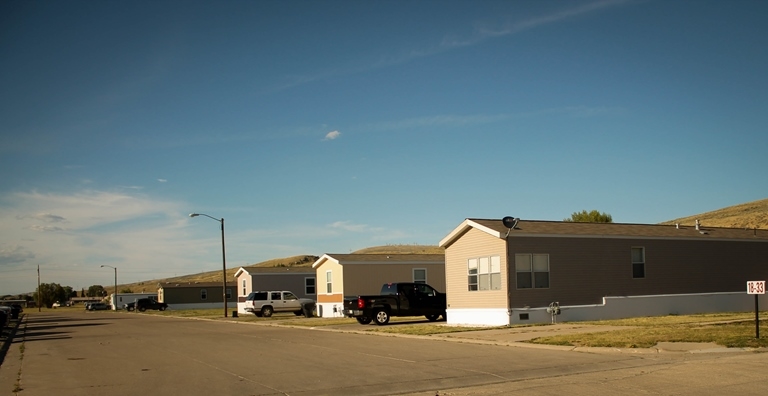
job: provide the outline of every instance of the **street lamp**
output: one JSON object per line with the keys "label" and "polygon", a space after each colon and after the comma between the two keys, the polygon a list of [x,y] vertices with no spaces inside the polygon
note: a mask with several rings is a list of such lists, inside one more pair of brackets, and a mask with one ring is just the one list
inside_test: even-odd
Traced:
{"label": "street lamp", "polygon": [[113,303],[113,307],[116,312],[117,310],[117,292],[118,294],[117,287],[117,267],[115,267],[108,265],[101,265],[100,267],[104,268],[105,267],[113,268],[114,270],[114,281],[115,289]]}
{"label": "street lamp", "polygon": [[223,275],[223,289],[224,313],[224,317],[228,317],[227,308],[227,302],[226,283],[227,279],[226,272],[225,246],[224,229],[224,218],[218,219],[213,217],[206,214],[198,213],[192,213],[188,215],[191,217],[204,216],[221,223],[221,228],[222,249]]}

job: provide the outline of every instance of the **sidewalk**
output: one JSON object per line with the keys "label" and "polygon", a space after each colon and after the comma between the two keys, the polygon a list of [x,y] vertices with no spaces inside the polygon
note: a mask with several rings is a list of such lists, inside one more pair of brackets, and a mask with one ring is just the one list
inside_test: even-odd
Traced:
{"label": "sidewalk", "polygon": [[[413,335],[367,331],[365,326],[355,324],[331,326],[314,326],[313,330],[334,331],[383,336],[431,339],[440,339],[450,342],[458,342],[528,348],[598,353],[621,353],[640,354],[738,352],[754,350],[750,348],[728,348],[712,343],[685,343],[661,342],[650,348],[579,347],[538,344],[525,342],[536,338],[570,334],[595,333],[628,329],[628,326],[610,326],[588,325],[573,323],[561,323],[557,324],[523,327],[499,328],[427,335]],[[269,324],[279,326],[280,324]]]}

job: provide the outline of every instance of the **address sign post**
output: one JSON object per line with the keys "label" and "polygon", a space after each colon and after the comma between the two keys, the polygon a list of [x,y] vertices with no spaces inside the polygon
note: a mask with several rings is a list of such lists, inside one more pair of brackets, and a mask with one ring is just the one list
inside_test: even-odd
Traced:
{"label": "address sign post", "polygon": [[747,294],[753,294],[755,299],[755,318],[756,334],[756,338],[759,339],[759,315],[758,298],[760,294],[765,294],[765,281],[747,281]]}

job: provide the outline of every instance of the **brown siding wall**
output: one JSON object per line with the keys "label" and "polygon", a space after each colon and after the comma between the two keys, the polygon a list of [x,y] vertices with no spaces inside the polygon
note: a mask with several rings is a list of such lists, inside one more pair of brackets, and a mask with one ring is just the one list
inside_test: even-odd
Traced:
{"label": "brown siding wall", "polygon": [[[511,306],[516,307],[540,307],[556,301],[563,305],[599,304],[604,296],[632,296],[643,295],[730,292],[744,291],[748,280],[763,280],[768,278],[768,243],[762,242],[630,239],[531,237],[511,237],[509,255],[511,259],[509,278]],[[515,253],[549,253],[550,275],[550,288],[517,290],[513,260]],[[632,278],[631,247],[643,247],[645,251],[645,278],[639,279]]]}
{"label": "brown siding wall", "polygon": [[261,274],[254,274],[252,278],[252,287],[251,291],[269,291],[273,290],[278,291],[291,291],[300,298],[316,299],[316,294],[305,294],[305,278],[312,277],[316,275],[312,273],[272,274],[263,273]]}
{"label": "brown siding wall", "polygon": [[[445,253],[446,261],[446,291],[449,308],[507,308],[507,286],[504,281],[508,277],[506,248],[504,240],[492,236],[482,231],[472,228],[447,248]],[[501,290],[468,292],[467,260],[473,257],[499,255],[501,262],[501,273],[502,281]]]}
{"label": "brown siding wall", "polygon": [[[211,287],[201,287],[163,288],[163,301],[169,305],[176,304],[203,303],[223,303],[223,293],[222,286],[215,286]],[[228,287],[231,291],[231,298],[227,299],[227,302],[237,303],[237,299],[235,286],[230,284]],[[207,289],[207,299],[201,299],[201,289]]]}
{"label": "brown siding wall", "polygon": [[427,284],[441,292],[445,291],[445,264],[351,264],[344,266],[344,296],[369,295],[379,294],[384,283],[405,282],[413,282],[413,269],[418,268],[426,269],[427,275]]}

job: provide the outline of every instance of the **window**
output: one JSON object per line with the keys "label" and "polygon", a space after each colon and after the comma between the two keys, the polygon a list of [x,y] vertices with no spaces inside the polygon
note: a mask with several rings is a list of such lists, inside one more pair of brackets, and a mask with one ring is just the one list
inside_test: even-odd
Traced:
{"label": "window", "polygon": [[326,293],[330,294],[333,292],[332,283],[332,271],[326,271]]}
{"label": "window", "polygon": [[207,289],[201,289],[200,292],[201,300],[206,300],[207,298]]}
{"label": "window", "polygon": [[427,270],[425,269],[413,269],[413,282],[416,283],[421,283],[426,284],[427,282]]}
{"label": "window", "polygon": [[468,291],[478,291],[478,260],[475,258],[468,260]]}
{"label": "window", "polygon": [[246,280],[247,279],[243,279],[242,282],[242,295],[247,295]]}
{"label": "window", "polygon": [[281,292],[271,292],[270,295],[270,300],[281,300],[282,294],[281,296]]}
{"label": "window", "polygon": [[631,250],[632,268],[632,272],[633,278],[645,278],[645,268],[644,247],[632,247]]}
{"label": "window", "polygon": [[283,299],[286,300],[298,300],[298,297],[292,293],[290,292],[284,292],[283,295]]}
{"label": "window", "polygon": [[305,295],[312,295],[316,294],[316,286],[315,288],[316,283],[316,279],[313,277],[307,277],[309,278],[305,278]]}
{"label": "window", "polygon": [[549,288],[549,254],[515,254],[515,264],[517,289]]}
{"label": "window", "polygon": [[225,291],[227,301],[228,300],[232,298],[232,293],[230,288],[226,288]]}
{"label": "window", "polygon": [[485,256],[487,257],[472,258],[468,260],[468,291],[489,290],[501,290],[501,268],[499,256]]}

